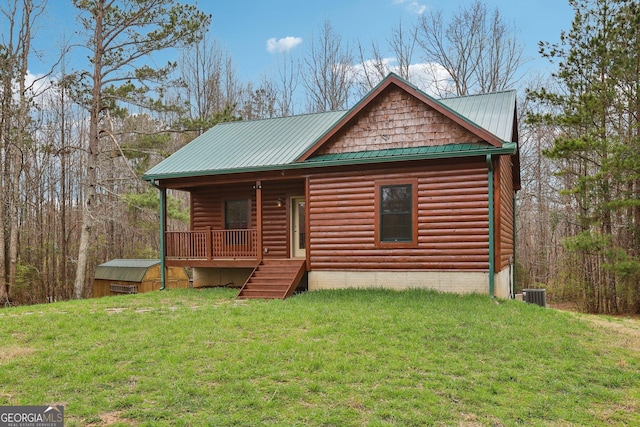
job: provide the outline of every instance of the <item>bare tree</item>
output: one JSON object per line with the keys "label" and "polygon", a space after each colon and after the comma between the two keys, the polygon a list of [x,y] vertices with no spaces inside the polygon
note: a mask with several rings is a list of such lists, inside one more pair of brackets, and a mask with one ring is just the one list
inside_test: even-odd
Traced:
{"label": "bare tree", "polygon": [[432,11],[421,18],[417,31],[418,41],[427,63],[438,64],[445,69],[449,77],[446,81],[439,81],[439,77],[434,76],[437,82],[435,86],[442,96],[450,93],[461,95],[499,91],[508,88],[518,81],[518,71],[525,61],[522,55],[523,47],[517,40],[515,29],[503,20],[497,8],[491,13],[485,4],[478,0],[468,6],[462,7],[457,14],[453,16],[450,22],[445,23],[441,11]]}
{"label": "bare tree", "polygon": [[0,177],[0,198],[2,202],[0,210],[0,301],[9,301],[9,286],[15,284],[18,264],[20,213],[23,189],[22,184],[25,156],[25,142],[27,138],[30,103],[29,87],[27,83],[28,66],[34,22],[44,9],[46,2],[34,2],[30,0],[14,0],[7,3],[7,9],[0,9],[5,21],[0,47],[1,65],[0,91],[2,95],[0,116],[0,138],[2,162],[2,173]]}
{"label": "bare tree", "polygon": [[360,43],[358,49],[360,64],[360,68],[358,74],[358,80],[359,94],[362,96],[374,87],[387,75],[392,72],[409,81],[413,81],[412,65],[414,53],[417,42],[417,27],[413,27],[407,30],[400,19],[397,25],[392,28],[391,36],[387,40],[388,49],[392,53],[393,57],[384,57],[380,48],[375,42],[371,42],[371,51],[368,55]]}
{"label": "bare tree", "polygon": [[317,38],[312,38],[309,51],[305,59],[304,83],[307,90],[307,109],[311,112],[317,112],[337,110],[347,108],[354,79],[352,70],[353,62],[353,55],[348,44],[343,45],[341,36],[336,33],[328,20],[323,25]]}
{"label": "bare tree", "polygon": [[411,67],[413,60],[414,51],[417,43],[417,28],[410,28],[407,30],[403,25],[401,19],[397,25],[393,27],[392,31],[391,38],[387,40],[391,51],[394,53],[397,65],[394,69],[396,73],[405,79],[411,81],[412,79]]}
{"label": "bare tree", "polygon": [[[563,206],[563,197],[558,194],[561,184],[560,178],[555,175],[558,171],[557,165],[542,153],[552,147],[553,141],[558,135],[558,129],[552,126],[529,123],[526,119],[528,114],[543,114],[545,110],[525,96],[519,100],[518,107],[520,167],[523,177],[522,186],[517,196],[517,240],[518,284],[520,288],[537,287],[543,284],[549,287],[558,279],[558,273],[561,261],[562,245],[562,238],[566,235],[568,226],[566,212]],[[543,76],[536,76],[528,79],[527,87],[532,88],[550,87],[551,82]],[[553,297],[559,296],[554,293]]]}
{"label": "bare tree", "polygon": [[292,56],[284,52],[281,59],[278,70],[278,86],[277,90],[278,94],[276,102],[278,106],[279,114],[282,116],[288,116],[295,113],[294,100],[295,92],[298,84],[300,65],[299,61],[294,60]]}
{"label": "bare tree", "polygon": [[216,114],[224,111],[228,108],[235,109],[240,102],[241,86],[237,79],[235,66],[231,56],[218,40],[210,38],[203,34],[202,39],[195,43],[188,49],[184,51],[178,67],[182,89],[179,96],[187,105],[189,118],[192,124],[200,124],[199,133],[205,132],[211,125],[211,120]]}
{"label": "bare tree", "polygon": [[248,120],[253,120],[276,117],[278,114],[276,105],[277,103],[277,90],[274,83],[265,76],[262,76],[259,86],[255,87],[252,83],[248,83],[245,88],[243,96],[242,107],[240,111],[243,119]]}
{"label": "bare tree", "polygon": [[358,56],[360,63],[357,69],[357,79],[356,84],[357,90],[357,94],[362,97],[378,84],[384,77],[392,71],[390,64],[392,58],[385,58],[381,52],[378,44],[372,41],[370,54],[365,49],[361,43],[358,44]]}
{"label": "bare tree", "polygon": [[9,301],[6,264],[7,256],[5,251],[7,235],[8,218],[10,211],[9,198],[10,194],[5,184],[11,181],[11,171],[12,147],[9,140],[11,132],[13,112],[15,107],[13,101],[13,77],[15,73],[14,34],[16,24],[17,2],[12,9],[2,10],[2,14],[7,18],[3,26],[2,42],[0,53],[0,89],[2,96],[0,114],[0,141],[2,152],[2,169],[0,177],[0,274],[0,303],[5,303]]}

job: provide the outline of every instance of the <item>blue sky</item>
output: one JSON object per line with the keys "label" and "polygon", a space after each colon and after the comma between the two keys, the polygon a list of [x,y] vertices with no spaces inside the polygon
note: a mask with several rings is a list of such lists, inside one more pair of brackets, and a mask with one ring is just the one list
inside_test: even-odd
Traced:
{"label": "blue sky", "polygon": [[[287,0],[255,1],[235,0],[234,1],[200,2],[200,6],[213,14],[212,32],[231,53],[242,76],[252,78],[275,62],[274,55],[267,50],[267,41],[271,39],[296,38],[302,41],[292,49],[292,53],[307,49],[312,33],[316,33],[327,18],[345,42],[357,44],[358,40],[368,46],[371,40],[376,40],[383,48],[392,28],[402,19],[403,25],[410,25],[417,21],[420,12],[425,13],[431,9],[442,10],[445,16],[457,12],[461,6],[471,4],[470,0],[329,0],[315,1]],[[540,40],[557,41],[561,30],[570,28],[573,17],[573,11],[566,0],[484,0],[490,8],[498,7],[505,20],[518,26],[518,38],[524,44],[526,55],[538,59],[537,44]],[[546,61],[535,60],[532,65],[546,66]]]}
{"label": "blue sky", "polygon": [[[199,7],[213,16],[210,31],[230,53],[237,68],[238,76],[245,81],[257,81],[262,74],[267,74],[275,68],[282,50],[287,50],[293,55],[302,55],[308,47],[313,33],[317,34],[325,20],[329,20],[337,33],[341,35],[343,41],[355,47],[359,42],[368,47],[373,39],[384,49],[393,27],[402,20],[403,25],[409,26],[417,22],[421,13],[426,13],[430,10],[442,10],[446,17],[458,11],[462,6],[470,4],[471,0],[223,0],[197,0]],[[525,55],[533,59],[528,65],[531,72],[549,67],[547,61],[540,58],[537,52],[537,41],[558,41],[561,29],[570,29],[573,13],[566,0],[483,0],[491,9],[498,7],[504,19],[518,27],[518,38],[525,48]],[[39,21],[36,44],[44,64],[53,62],[62,38],[72,38],[76,24],[71,0],[49,0],[47,13]],[[70,59],[70,68],[78,61],[84,62],[85,51],[80,49],[73,52]],[[46,67],[33,61],[32,73],[42,73],[46,71]]]}

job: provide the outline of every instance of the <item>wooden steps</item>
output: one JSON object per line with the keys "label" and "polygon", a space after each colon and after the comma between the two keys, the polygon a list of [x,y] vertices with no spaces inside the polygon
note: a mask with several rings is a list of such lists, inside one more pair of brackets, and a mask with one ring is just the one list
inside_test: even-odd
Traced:
{"label": "wooden steps", "polygon": [[261,298],[268,299],[283,299],[292,295],[306,271],[306,261],[295,259],[264,259],[260,263],[254,270],[238,294],[237,299]]}

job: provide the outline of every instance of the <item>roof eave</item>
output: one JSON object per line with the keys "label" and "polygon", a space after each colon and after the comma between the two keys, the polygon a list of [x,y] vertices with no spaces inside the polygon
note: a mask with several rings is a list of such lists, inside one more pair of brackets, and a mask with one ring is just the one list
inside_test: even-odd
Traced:
{"label": "roof eave", "polygon": [[[312,162],[306,162],[302,164],[307,166],[308,168],[313,167],[344,166],[381,163],[423,160],[434,160],[469,157],[486,156],[487,154],[496,155],[514,155],[517,151],[517,144],[513,143],[504,143],[502,147],[489,147],[482,149],[453,152],[444,152],[420,154],[412,154],[391,156],[371,157],[366,157],[354,159],[320,161]],[[301,164],[299,163],[293,165],[296,166]]]}
{"label": "roof eave", "polygon": [[343,166],[423,160],[435,160],[440,159],[484,156],[488,154],[495,155],[513,155],[517,153],[517,144],[512,142],[503,142],[501,147],[492,146],[480,149],[455,152],[445,152],[374,157],[366,157],[354,159],[345,159],[321,161],[315,161],[295,162],[284,164],[237,169],[218,169],[220,170],[190,172],[156,175],[144,175],[143,179],[150,182],[153,181],[210,176],[231,175],[256,172],[270,172],[286,170],[307,169],[313,169],[322,167]]}

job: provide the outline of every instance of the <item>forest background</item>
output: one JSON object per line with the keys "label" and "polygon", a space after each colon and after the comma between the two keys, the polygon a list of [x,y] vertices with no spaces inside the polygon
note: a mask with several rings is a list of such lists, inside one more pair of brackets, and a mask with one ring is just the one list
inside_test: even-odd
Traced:
{"label": "forest background", "polygon": [[[517,196],[517,288],[546,287],[551,301],[571,303],[583,311],[605,313],[640,313],[640,142],[638,124],[640,112],[640,2],[628,0],[568,0],[574,14],[557,43],[539,42],[540,55],[551,67],[532,72],[516,26],[498,10],[480,1],[470,2],[448,16],[436,9],[422,10],[412,21],[400,20],[388,28],[385,42],[344,39],[328,19],[314,30],[304,49],[293,51],[277,47],[297,40],[272,40],[280,56],[274,69],[251,81],[240,78],[231,51],[208,33],[212,18],[193,5],[164,0],[71,0],[71,17],[80,27],[71,44],[61,34],[60,48],[46,73],[35,78],[29,71],[34,57],[33,42],[40,21],[50,6],[46,0],[5,0],[0,6],[0,304],[34,304],[89,296],[94,266],[114,258],[151,258],[159,256],[157,192],[139,178],[146,170],[218,122],[249,120],[349,108],[390,72],[395,72],[436,98],[517,89],[523,187]],[[169,207],[170,229],[187,229],[189,216],[187,194],[171,193]],[[80,45],[84,64],[76,61]]]}

